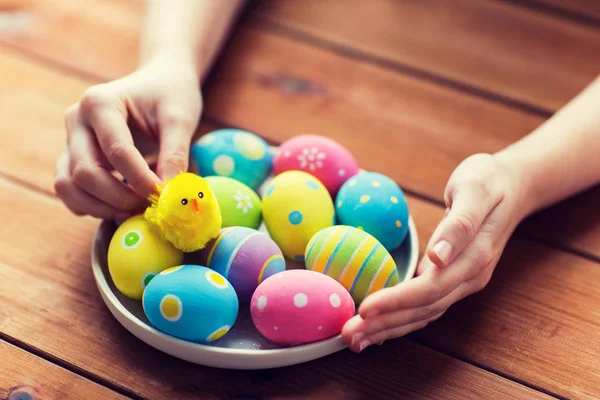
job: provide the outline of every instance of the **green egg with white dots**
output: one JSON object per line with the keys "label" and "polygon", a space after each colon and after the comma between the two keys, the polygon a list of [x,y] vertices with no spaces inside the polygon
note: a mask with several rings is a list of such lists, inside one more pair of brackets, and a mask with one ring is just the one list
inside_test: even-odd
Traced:
{"label": "green egg with white dots", "polygon": [[217,199],[221,211],[222,221],[222,227],[240,226],[255,229],[259,227],[262,221],[262,207],[261,200],[257,193],[251,188],[242,182],[232,178],[221,176],[207,176],[205,179],[211,188]]}
{"label": "green egg with white dots", "polygon": [[166,269],[180,264],[183,260],[183,253],[168,242],[146,221],[143,215],[136,215],[126,220],[117,228],[110,241],[107,256],[108,269],[113,282],[119,291],[128,297],[139,301],[146,286],[154,276]]}
{"label": "green egg with white dots", "polygon": [[265,189],[262,201],[263,218],[267,229],[271,237],[279,247],[287,258],[303,263],[305,250],[307,244],[313,235],[322,229],[335,224],[335,214],[333,201],[326,187],[314,176],[304,171],[290,170],[275,176]]}

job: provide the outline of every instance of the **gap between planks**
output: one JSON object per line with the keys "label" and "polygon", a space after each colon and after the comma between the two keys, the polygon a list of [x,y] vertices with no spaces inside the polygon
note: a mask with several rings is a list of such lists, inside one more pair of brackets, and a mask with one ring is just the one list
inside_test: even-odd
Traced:
{"label": "gap between planks", "polygon": [[32,346],[0,331],[0,339],[35,356],[36,356],[86,379],[129,398],[137,400],[144,400],[144,398],[126,388],[117,385],[77,366]]}
{"label": "gap between planks", "polygon": [[596,16],[582,14],[582,13],[551,4],[548,4],[539,0],[492,0],[494,1],[503,2],[518,7],[535,11],[536,12],[545,14],[582,25],[588,26],[593,28],[600,29],[600,19],[595,17]]}
{"label": "gap between planks", "polygon": [[406,64],[362,51],[356,48],[347,47],[329,40],[314,36],[293,28],[268,20],[264,17],[256,15],[252,17],[260,23],[259,27],[269,32],[303,43],[327,50],[332,53],[351,59],[368,63],[394,71],[404,75],[428,82],[479,98],[503,105],[526,113],[547,118],[555,114],[552,110],[490,91],[480,87],[448,78],[432,72],[428,72]]}
{"label": "gap between planks", "polygon": [[549,390],[529,382],[525,381],[522,379],[513,375],[505,373],[499,370],[480,363],[462,356],[452,351],[442,349],[436,346],[413,337],[410,335],[405,338],[415,343],[448,356],[469,364],[473,366],[521,385],[532,389],[544,394],[560,400],[571,400],[568,398],[560,395]]}

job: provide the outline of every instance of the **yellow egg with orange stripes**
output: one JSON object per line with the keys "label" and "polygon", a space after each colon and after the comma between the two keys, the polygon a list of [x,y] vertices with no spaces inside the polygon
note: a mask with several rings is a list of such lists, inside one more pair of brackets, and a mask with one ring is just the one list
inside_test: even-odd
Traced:
{"label": "yellow egg with orange stripes", "polygon": [[383,288],[396,285],[400,280],[395,261],[383,245],[369,233],[354,227],[342,225],[323,228],[313,236],[308,243],[305,253],[305,261],[307,269],[323,273],[335,279],[345,287],[352,296],[356,304],[360,304],[365,297]]}

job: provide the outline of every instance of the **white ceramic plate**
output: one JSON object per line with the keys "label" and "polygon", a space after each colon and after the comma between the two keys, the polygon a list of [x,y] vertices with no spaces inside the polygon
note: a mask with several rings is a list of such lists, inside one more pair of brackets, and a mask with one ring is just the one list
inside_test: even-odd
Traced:
{"label": "white ceramic plate", "polygon": [[[117,227],[114,221],[103,221],[95,235],[92,252],[92,269],[98,288],[105,303],[118,322],[136,337],[155,348],[180,359],[206,366],[231,369],[263,369],[287,366],[305,362],[326,356],[347,347],[340,335],[318,342],[291,347],[283,347],[271,342],[259,333],[252,322],[248,305],[241,305],[238,317],[232,329],[224,336],[218,340],[207,344],[200,344],[179,339],[168,335],[156,329],[150,324],[143,311],[141,301],[136,301],[125,296],[117,290],[110,276],[107,264],[107,254],[110,241]],[[391,253],[396,263],[401,281],[414,277],[418,261],[419,246],[416,228],[411,216],[409,222],[409,233],[402,245]],[[285,259],[288,267],[297,268],[294,261]],[[268,234],[263,222],[259,230]]]}

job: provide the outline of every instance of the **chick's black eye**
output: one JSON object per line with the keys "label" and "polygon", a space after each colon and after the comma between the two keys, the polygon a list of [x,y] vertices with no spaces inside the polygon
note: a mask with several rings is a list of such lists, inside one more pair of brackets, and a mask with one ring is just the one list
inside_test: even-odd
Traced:
{"label": "chick's black eye", "polygon": [[204,196],[203,192],[199,192],[198,195],[198,196],[201,200]]}
{"label": "chick's black eye", "polygon": [[188,202],[189,201],[185,198],[181,200],[181,203],[184,205],[186,205]]}

